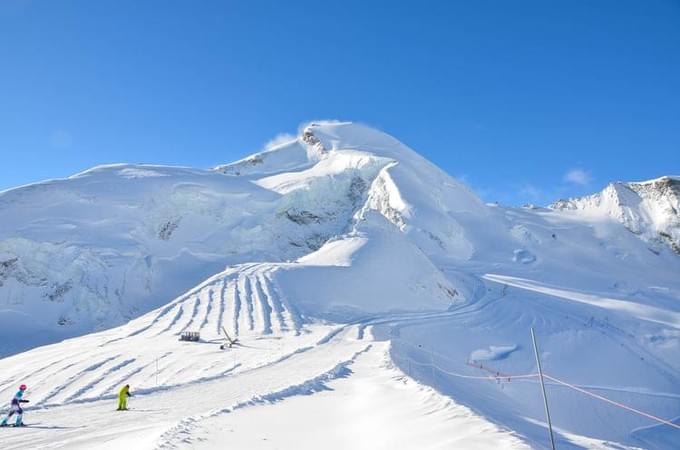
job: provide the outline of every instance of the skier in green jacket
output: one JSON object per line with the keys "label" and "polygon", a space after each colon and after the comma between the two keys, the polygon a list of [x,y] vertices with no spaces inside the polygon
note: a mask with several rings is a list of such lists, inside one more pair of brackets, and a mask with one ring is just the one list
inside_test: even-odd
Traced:
{"label": "skier in green jacket", "polygon": [[129,396],[131,396],[130,392],[129,391],[130,387],[128,383],[119,391],[118,400],[118,409],[116,410],[121,411],[128,410],[127,405],[127,400]]}

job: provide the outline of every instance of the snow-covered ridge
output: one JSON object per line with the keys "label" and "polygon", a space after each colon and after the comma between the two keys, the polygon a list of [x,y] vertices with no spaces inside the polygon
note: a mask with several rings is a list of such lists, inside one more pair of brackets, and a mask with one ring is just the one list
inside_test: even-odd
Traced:
{"label": "snow-covered ridge", "polygon": [[586,216],[597,217],[610,217],[622,223],[627,229],[636,234],[649,243],[654,251],[659,251],[660,246],[667,245],[676,253],[680,254],[680,177],[665,176],[654,180],[638,182],[617,182],[609,184],[602,192],[584,197],[558,201],[551,205],[554,210],[575,211]]}
{"label": "snow-covered ridge", "polygon": [[469,247],[449,212],[458,209],[484,214],[485,206],[471,192],[392,137],[364,126],[343,122],[321,122],[304,127],[297,138],[233,163],[210,170],[166,166],[119,164],[99,166],[64,179],[28,185],[0,193],[0,211],[5,219],[0,224],[0,326],[23,322],[17,330],[27,336],[22,345],[75,335],[120,324],[163,304],[228,266],[253,261],[279,262],[293,260],[317,250],[326,243],[351,231],[374,210],[408,235],[415,251],[462,250],[461,257],[469,256]]}

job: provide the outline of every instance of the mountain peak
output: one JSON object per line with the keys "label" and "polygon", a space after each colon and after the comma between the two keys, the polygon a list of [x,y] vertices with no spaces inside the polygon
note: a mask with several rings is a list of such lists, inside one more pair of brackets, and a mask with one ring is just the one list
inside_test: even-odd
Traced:
{"label": "mountain peak", "polygon": [[586,216],[597,217],[609,217],[621,223],[630,231],[638,235],[650,244],[654,250],[658,251],[661,246],[667,245],[676,253],[680,254],[680,178],[675,176],[663,176],[656,179],[638,182],[612,182],[599,193],[583,197],[557,201],[550,206],[554,209],[565,211],[573,211]]}

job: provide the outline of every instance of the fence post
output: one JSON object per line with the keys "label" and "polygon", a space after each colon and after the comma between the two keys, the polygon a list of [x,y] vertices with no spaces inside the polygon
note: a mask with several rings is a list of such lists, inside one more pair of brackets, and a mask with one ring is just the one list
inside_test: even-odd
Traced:
{"label": "fence post", "polygon": [[430,364],[431,366],[433,387],[436,389],[436,380],[435,367],[434,363],[433,354],[429,351],[428,350],[430,357]]}
{"label": "fence post", "polygon": [[541,364],[539,354],[535,333],[532,326],[531,331],[532,340],[535,353],[536,360],[539,372],[539,376],[541,385],[544,403],[547,420],[549,428],[550,438],[552,450],[556,450],[551,420],[549,410],[547,397]]}

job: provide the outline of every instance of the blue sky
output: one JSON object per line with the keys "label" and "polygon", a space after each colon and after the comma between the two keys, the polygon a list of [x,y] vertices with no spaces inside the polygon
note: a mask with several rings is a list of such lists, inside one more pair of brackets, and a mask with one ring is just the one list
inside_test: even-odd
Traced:
{"label": "blue sky", "polygon": [[295,133],[301,121],[326,118],[360,121],[386,130],[453,175],[462,178],[487,200],[512,204],[547,203],[556,198],[598,191],[610,180],[639,180],[680,173],[680,0],[451,1],[320,1],[60,0],[0,0],[0,189],[49,178],[62,177],[101,163],[140,162],[208,167],[235,160],[257,150],[279,133]]}

